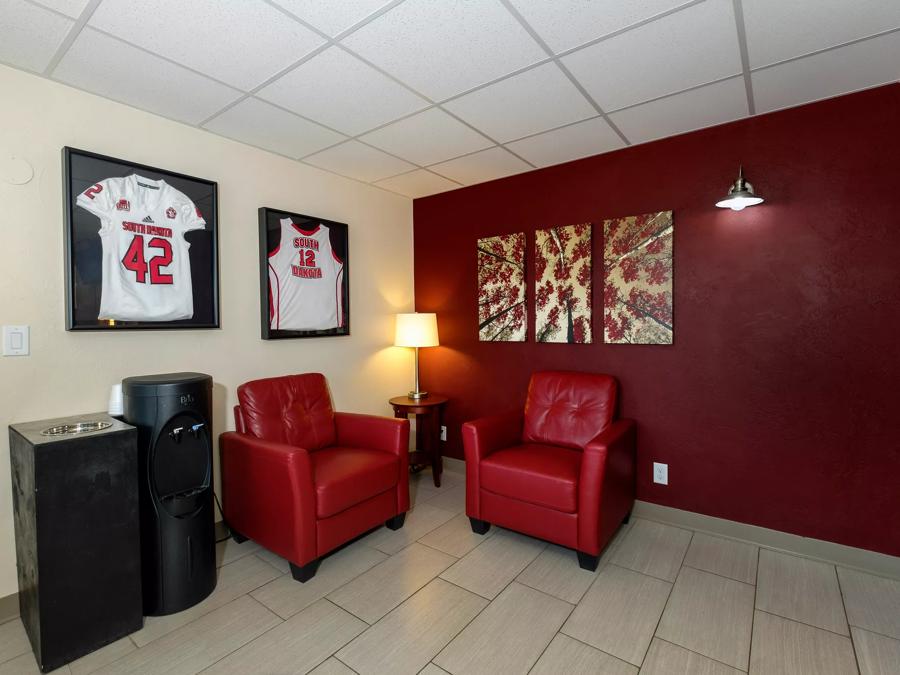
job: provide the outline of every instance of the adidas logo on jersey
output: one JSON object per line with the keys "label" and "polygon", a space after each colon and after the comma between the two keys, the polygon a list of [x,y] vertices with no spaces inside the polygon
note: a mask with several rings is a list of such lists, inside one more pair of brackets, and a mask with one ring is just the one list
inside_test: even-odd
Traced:
{"label": "adidas logo on jersey", "polygon": [[142,222],[147,223],[154,223],[153,219],[149,216],[149,215],[145,217]]}

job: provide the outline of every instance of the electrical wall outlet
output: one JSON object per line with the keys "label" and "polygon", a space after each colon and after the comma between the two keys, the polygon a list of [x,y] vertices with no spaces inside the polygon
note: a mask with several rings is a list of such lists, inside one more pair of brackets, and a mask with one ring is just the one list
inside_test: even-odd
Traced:
{"label": "electrical wall outlet", "polygon": [[653,462],[653,482],[659,484],[668,485],[668,464]]}
{"label": "electrical wall outlet", "polygon": [[447,427],[443,425],[440,428],[440,440],[443,441],[447,441]]}

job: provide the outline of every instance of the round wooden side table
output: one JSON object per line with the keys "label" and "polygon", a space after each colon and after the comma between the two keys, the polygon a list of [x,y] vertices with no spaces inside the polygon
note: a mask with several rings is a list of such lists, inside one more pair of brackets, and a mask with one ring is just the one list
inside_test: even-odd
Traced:
{"label": "round wooden side table", "polygon": [[416,422],[416,450],[410,453],[410,464],[412,468],[418,466],[420,470],[430,463],[432,468],[434,485],[440,487],[442,468],[442,462],[439,441],[444,407],[448,400],[445,396],[430,394],[427,398],[419,399],[412,399],[407,396],[392,397],[389,402],[393,409],[395,418],[406,418],[410,415],[414,415]]}

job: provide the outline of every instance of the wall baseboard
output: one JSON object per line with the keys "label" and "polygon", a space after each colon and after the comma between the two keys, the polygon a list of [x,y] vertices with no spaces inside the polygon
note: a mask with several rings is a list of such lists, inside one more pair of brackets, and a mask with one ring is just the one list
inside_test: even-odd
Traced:
{"label": "wall baseboard", "polygon": [[900,558],[876,552],[728,520],[638,500],[635,504],[633,514],[638,517],[680,527],[737,540],[788,553],[819,560],[868,573],[900,580]]}
{"label": "wall baseboard", "polygon": [[0,625],[19,616],[19,606],[18,593],[14,593],[4,597],[0,597]]}

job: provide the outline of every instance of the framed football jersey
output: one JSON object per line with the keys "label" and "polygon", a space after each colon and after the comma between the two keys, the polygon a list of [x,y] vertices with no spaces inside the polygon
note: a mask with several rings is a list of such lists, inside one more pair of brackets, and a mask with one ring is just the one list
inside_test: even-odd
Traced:
{"label": "framed football jersey", "polygon": [[214,182],[68,147],[63,149],[66,276],[66,330],[190,329],[219,327],[217,236],[217,186]]}
{"label": "framed football jersey", "polygon": [[349,335],[349,288],[348,227],[345,223],[269,208],[259,208],[260,247],[261,335],[264,339]]}

